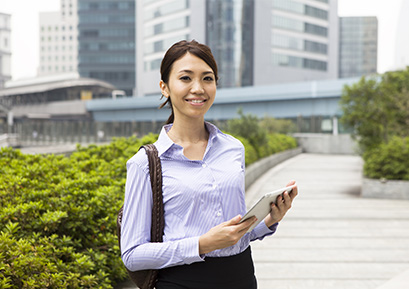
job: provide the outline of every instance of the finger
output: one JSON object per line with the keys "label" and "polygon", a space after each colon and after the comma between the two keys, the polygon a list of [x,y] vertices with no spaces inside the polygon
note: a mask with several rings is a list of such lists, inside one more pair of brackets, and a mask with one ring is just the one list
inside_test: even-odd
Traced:
{"label": "finger", "polygon": [[283,195],[285,193],[280,194],[279,196],[277,196],[275,204],[278,205],[282,204],[284,202]]}
{"label": "finger", "polygon": [[[276,205],[279,211],[282,211],[284,212],[289,209],[288,208],[290,204],[291,200],[289,197],[287,192],[284,193],[278,196],[276,201]],[[286,196],[288,198],[286,203],[284,196]]]}
{"label": "finger", "polygon": [[296,185],[289,194],[292,199],[294,199],[298,194],[298,188]]}
{"label": "finger", "polygon": [[246,220],[239,224],[238,225],[238,232],[244,234],[257,220],[258,219],[254,216]]}
{"label": "finger", "polygon": [[271,207],[270,215],[273,219],[277,219],[277,217],[283,215],[282,210],[284,210],[284,208],[281,208],[277,205],[273,203],[272,202]]}
{"label": "finger", "polygon": [[283,198],[284,200],[283,205],[287,208],[291,207],[292,202],[292,198],[290,196],[288,192],[286,192],[283,194]]}
{"label": "finger", "polygon": [[238,215],[229,220],[224,223],[227,225],[235,225],[239,223],[242,218],[242,216],[240,215]]}
{"label": "finger", "polygon": [[[298,194],[298,187],[296,186],[291,190],[290,195],[292,199],[296,197]],[[291,180],[287,185],[287,186],[291,186],[297,183],[296,182],[295,180]]]}
{"label": "finger", "polygon": [[239,224],[238,225],[242,227],[246,227],[246,226],[250,227],[256,220],[257,222],[257,220],[256,216],[253,216],[245,220]]}

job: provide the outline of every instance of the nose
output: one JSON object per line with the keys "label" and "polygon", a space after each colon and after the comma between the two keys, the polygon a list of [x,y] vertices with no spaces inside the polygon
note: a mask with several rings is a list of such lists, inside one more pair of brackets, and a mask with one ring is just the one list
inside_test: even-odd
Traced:
{"label": "nose", "polygon": [[197,81],[193,81],[191,89],[191,92],[194,94],[203,94],[204,92],[203,85],[201,81],[199,80],[195,80]]}

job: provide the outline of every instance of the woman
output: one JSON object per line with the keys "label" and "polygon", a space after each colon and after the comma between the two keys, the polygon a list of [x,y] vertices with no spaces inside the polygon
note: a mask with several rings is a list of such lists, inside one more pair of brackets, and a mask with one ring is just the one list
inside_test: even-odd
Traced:
{"label": "woman", "polygon": [[274,233],[279,222],[291,206],[292,200],[297,194],[297,188],[277,200],[278,205],[273,204],[271,213],[249,233],[245,233],[256,220],[252,218],[239,224],[241,217],[246,211],[244,192],[244,147],[238,140],[221,132],[213,125],[204,121],[204,116],[212,105],[216,96],[217,66],[209,47],[194,41],[179,41],[167,51],[161,64],[161,75],[160,88],[166,101],[162,106],[169,104],[172,112],[167,124],[163,127],[156,144],[162,164],[163,184],[163,197],[165,214],[165,228],[163,243],[150,243],[150,238],[152,199],[147,157],[144,151],[140,151],[127,162],[127,177],[121,240],[122,258],[127,268],[132,271],[147,269],[161,269],[156,288],[221,288],[248,289],[257,288],[252,258],[249,245],[250,241],[263,238]]}

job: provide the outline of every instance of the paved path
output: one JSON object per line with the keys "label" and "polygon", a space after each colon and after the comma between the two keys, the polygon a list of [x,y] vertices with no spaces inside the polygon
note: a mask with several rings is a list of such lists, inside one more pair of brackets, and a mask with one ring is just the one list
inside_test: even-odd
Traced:
{"label": "paved path", "polygon": [[[409,269],[409,200],[395,200],[364,199],[360,197],[362,161],[358,156],[301,154],[269,170],[250,187],[246,195],[246,202],[249,206],[263,193],[284,186],[291,178],[297,181],[300,193],[275,235],[262,241],[252,243],[253,256],[260,289],[338,289],[375,289],[394,277]],[[409,282],[405,286],[390,288],[409,288]],[[400,280],[409,280],[401,275]]]}

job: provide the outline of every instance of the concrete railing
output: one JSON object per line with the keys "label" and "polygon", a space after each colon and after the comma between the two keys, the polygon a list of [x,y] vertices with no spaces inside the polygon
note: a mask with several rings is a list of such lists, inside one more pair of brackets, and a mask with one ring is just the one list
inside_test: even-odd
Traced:
{"label": "concrete railing", "polygon": [[361,194],[362,197],[367,198],[393,199],[400,199],[409,200],[409,181],[398,180],[394,180],[376,179],[363,178]]}
{"label": "concrete railing", "polygon": [[357,154],[358,148],[356,141],[352,139],[351,135],[347,134],[340,134],[336,135],[330,134],[308,133],[297,133],[292,135],[297,139],[298,144],[303,148],[303,152],[309,153],[330,154],[348,154],[353,155]]}
{"label": "concrete railing", "polygon": [[3,134],[1,135],[0,136],[0,148],[3,147],[19,147],[20,145],[18,139],[18,135],[16,134]]}
{"label": "concrete railing", "polygon": [[273,167],[280,163],[301,153],[303,148],[299,147],[294,149],[293,149],[274,154],[268,157],[262,159],[250,165],[246,169],[245,182],[245,187],[246,189],[263,174]]}

